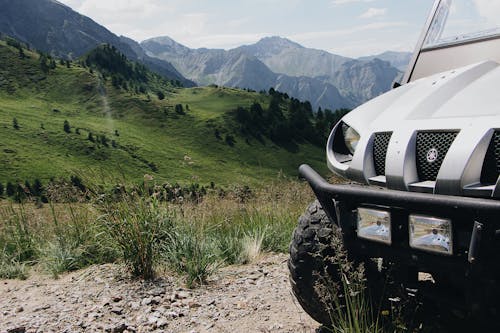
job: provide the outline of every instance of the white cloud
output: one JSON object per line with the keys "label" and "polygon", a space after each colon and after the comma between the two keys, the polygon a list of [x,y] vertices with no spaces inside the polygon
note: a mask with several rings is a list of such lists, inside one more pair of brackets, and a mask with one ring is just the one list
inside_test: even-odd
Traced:
{"label": "white cloud", "polygon": [[410,25],[406,22],[377,22],[368,24],[356,26],[350,28],[344,29],[339,29],[327,31],[321,31],[302,33],[289,36],[292,40],[302,41],[307,40],[328,38],[335,37],[346,36],[354,34],[365,31],[371,31],[380,30],[388,28],[401,27]]}
{"label": "white cloud", "polygon": [[360,15],[359,18],[367,19],[381,16],[385,15],[387,11],[387,8],[369,8],[368,10]]}
{"label": "white cloud", "polygon": [[367,3],[377,1],[375,0],[332,0],[332,4],[335,6],[343,5],[347,4],[360,3]]}

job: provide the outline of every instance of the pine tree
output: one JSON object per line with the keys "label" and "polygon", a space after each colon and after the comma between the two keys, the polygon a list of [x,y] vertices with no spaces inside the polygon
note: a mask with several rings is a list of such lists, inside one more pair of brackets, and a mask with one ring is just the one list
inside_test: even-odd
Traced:
{"label": "pine tree", "polygon": [[8,182],[6,188],[6,192],[7,196],[12,197],[15,193],[15,185],[10,182]]}
{"label": "pine tree", "polygon": [[17,118],[13,118],[13,128],[17,130],[19,130],[19,128],[20,128],[18,123]]}
{"label": "pine tree", "polygon": [[69,123],[66,119],[64,122],[63,128],[66,133],[71,133],[71,128]]}

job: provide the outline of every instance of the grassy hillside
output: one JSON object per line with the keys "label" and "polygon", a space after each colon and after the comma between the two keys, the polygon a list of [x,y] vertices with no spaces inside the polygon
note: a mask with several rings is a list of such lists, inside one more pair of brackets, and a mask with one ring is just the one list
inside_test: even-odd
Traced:
{"label": "grassy hillside", "polygon": [[39,54],[17,48],[0,41],[0,151],[0,183],[39,179],[43,181],[77,174],[108,182],[139,182],[148,173],[160,181],[226,185],[234,183],[256,185],[276,178],[279,172],[295,178],[298,164],[308,163],[325,172],[324,147],[301,142],[292,150],[281,147],[265,138],[260,140],[242,136],[238,128],[229,121],[230,115],[238,106],[248,107],[255,101],[267,106],[270,100],[268,95],[234,89],[213,87],[183,89],[175,87],[149,72],[146,82],[133,81],[84,65],[84,61],[67,64],[48,58],[45,66]]}

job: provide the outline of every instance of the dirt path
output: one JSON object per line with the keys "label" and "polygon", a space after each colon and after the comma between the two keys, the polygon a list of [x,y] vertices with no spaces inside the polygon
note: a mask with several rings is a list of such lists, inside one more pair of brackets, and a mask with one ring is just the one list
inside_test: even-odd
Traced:
{"label": "dirt path", "polygon": [[179,281],[168,277],[160,279],[152,283],[130,280],[122,267],[115,265],[96,266],[66,275],[57,280],[41,275],[34,275],[26,281],[0,280],[0,332],[93,332],[97,331],[116,332],[257,332],[313,332],[320,326],[304,313],[291,294],[285,255],[270,255],[251,265],[226,267],[213,277],[209,285],[193,290],[184,289]]}

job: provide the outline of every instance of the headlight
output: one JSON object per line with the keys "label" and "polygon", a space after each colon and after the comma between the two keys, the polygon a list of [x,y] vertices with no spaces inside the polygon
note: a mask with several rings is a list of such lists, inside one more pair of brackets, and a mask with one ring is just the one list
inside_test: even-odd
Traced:
{"label": "headlight", "polygon": [[452,240],[452,225],[451,220],[419,215],[410,215],[409,219],[410,237],[410,246],[418,249],[451,255],[453,253]]}
{"label": "headlight", "polygon": [[346,146],[352,155],[355,151],[358,143],[360,139],[360,135],[351,127],[344,123],[342,126],[343,134]]}
{"label": "headlight", "polygon": [[386,211],[375,209],[361,208],[357,208],[357,233],[358,237],[380,242],[388,244],[391,244],[391,224],[390,213]]}

